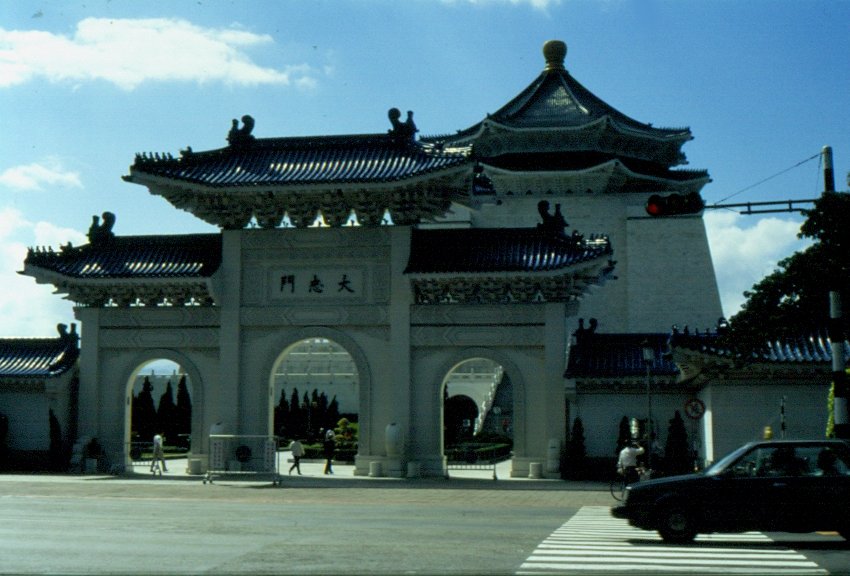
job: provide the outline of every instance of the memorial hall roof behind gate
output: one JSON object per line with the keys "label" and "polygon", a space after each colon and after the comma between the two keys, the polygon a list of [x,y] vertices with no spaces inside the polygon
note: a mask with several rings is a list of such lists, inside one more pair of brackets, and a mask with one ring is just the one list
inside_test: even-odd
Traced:
{"label": "memorial hall roof behind gate", "polygon": [[[478,123],[453,135],[425,137],[422,141],[458,145],[473,145],[476,157],[489,164],[497,157],[507,154],[527,154],[600,152],[610,158],[630,159],[658,164],[654,170],[686,163],[686,159],[681,150],[682,145],[693,138],[689,128],[661,128],[635,120],[619,111],[598,97],[576,80],[565,68],[566,44],[560,41],[548,41],[543,48],[546,66],[543,72],[529,85],[510,101]],[[704,170],[686,176],[692,178],[708,176]]]}

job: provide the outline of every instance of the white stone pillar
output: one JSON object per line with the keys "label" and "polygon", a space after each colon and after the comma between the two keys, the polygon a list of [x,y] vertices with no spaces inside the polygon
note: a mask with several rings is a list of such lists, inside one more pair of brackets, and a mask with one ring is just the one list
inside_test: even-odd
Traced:
{"label": "white stone pillar", "polygon": [[241,327],[240,320],[242,272],[241,230],[224,230],[222,234],[222,259],[217,298],[220,309],[220,340],[219,379],[208,404],[211,408],[210,418],[212,422],[220,423],[225,433],[232,434],[244,433],[243,426],[244,419],[240,412],[241,371]]}

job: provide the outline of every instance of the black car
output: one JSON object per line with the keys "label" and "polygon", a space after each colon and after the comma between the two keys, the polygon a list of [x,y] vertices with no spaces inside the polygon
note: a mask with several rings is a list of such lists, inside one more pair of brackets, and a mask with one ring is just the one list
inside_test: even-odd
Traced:
{"label": "black car", "polygon": [[701,473],[638,482],[628,487],[623,505],[612,508],[612,515],[629,521],[632,526],[649,530],[657,530],[665,541],[673,543],[689,542],[699,533],[721,532],[768,531],[798,532],[837,531],[846,539],[850,540],[850,444],[842,440],[773,440],[749,443],[729,454]]}

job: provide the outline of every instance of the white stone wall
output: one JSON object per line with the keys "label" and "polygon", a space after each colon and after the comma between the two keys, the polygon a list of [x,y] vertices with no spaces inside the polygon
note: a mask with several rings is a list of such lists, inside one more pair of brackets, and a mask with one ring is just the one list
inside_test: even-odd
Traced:
{"label": "white stone wall", "polygon": [[802,377],[795,381],[785,378],[771,382],[769,377],[759,380],[728,382],[714,382],[706,386],[701,395],[707,406],[707,414],[711,429],[705,430],[707,451],[705,456],[707,461],[716,461],[745,442],[762,439],[765,427],[770,426],[773,432],[773,438],[781,438],[781,407],[783,396],[785,401],[786,438],[824,438],[827,420],[828,376],[820,383]]}
{"label": "white stone wall", "polygon": [[[606,393],[588,393],[579,395],[571,407],[571,419],[581,417],[584,428],[588,457],[614,457],[616,444],[619,432],[619,424],[622,417],[645,419],[647,414],[647,396],[643,391],[616,394]],[[669,423],[677,409],[684,421],[690,440],[700,442],[701,427],[698,422],[688,418],[684,411],[684,404],[690,396],[686,393],[652,393],[652,413],[655,424],[658,445],[663,449],[667,440]]]}
{"label": "white stone wall", "polygon": [[[13,450],[26,450],[47,451],[50,445],[49,432],[49,401],[43,393],[35,393],[19,392],[17,393],[4,393],[0,396],[1,406],[0,411],[7,416],[9,427],[7,442],[9,448]],[[61,418],[61,414],[56,416]]]}

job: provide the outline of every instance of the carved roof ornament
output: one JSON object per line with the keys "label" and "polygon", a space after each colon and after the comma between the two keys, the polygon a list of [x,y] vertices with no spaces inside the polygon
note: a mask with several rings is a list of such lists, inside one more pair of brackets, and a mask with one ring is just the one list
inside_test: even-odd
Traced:
{"label": "carved roof ornament", "polygon": [[401,140],[411,140],[415,138],[415,135],[418,130],[413,120],[413,111],[407,111],[407,118],[403,123],[401,120],[401,111],[397,108],[391,108],[388,112],[388,116],[390,120],[392,127],[389,132],[392,136]]}
{"label": "carved roof ornament", "polygon": [[75,348],[79,348],[79,335],[76,328],[76,323],[71,323],[70,328],[70,333],[68,330],[68,325],[61,323],[57,325],[57,329],[61,341],[69,343]]}
{"label": "carved roof ornament", "polygon": [[99,222],[101,217],[95,215],[92,216],[92,222],[87,235],[88,239],[91,244],[97,244],[115,238],[112,229],[116,220],[116,216],[112,213],[107,211],[102,214],[103,223]]}
{"label": "carved roof ornament", "polygon": [[541,200],[538,204],[538,211],[543,221],[536,226],[542,232],[558,235],[565,235],[565,230],[568,225],[561,211],[561,206],[559,203],[555,205],[555,210],[554,214],[549,214],[550,206],[549,202],[545,200]]}
{"label": "carved roof ornament", "polygon": [[567,46],[565,42],[558,40],[548,40],[543,47],[543,52],[546,63],[546,70],[565,70],[564,66],[564,62],[567,52]]}
{"label": "carved roof ornament", "polygon": [[243,147],[252,143],[255,139],[251,133],[254,127],[255,121],[250,115],[243,115],[241,119],[242,121],[242,128],[239,127],[239,122],[236,118],[232,120],[232,125],[227,137],[227,140],[232,147]]}

